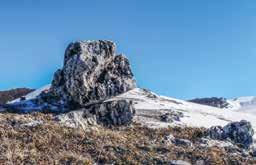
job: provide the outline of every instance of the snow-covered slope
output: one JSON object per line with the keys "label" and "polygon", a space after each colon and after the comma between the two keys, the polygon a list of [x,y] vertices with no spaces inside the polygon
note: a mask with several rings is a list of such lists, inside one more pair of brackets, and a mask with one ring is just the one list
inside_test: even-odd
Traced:
{"label": "snow-covered slope", "polygon": [[[137,88],[117,96],[108,100],[126,99],[133,100],[135,103],[136,115],[134,121],[154,128],[172,126],[183,126],[200,127],[204,127],[208,128],[212,126],[220,125],[223,126],[232,121],[249,120],[252,124],[254,129],[256,130],[256,113],[248,113],[249,109],[245,111],[241,107],[256,107],[256,102],[254,97],[242,98],[230,100],[229,101],[233,108],[226,109],[222,109],[190,102],[173,98],[158,95],[154,93],[143,89]],[[171,122],[164,122],[159,120],[159,116],[167,113],[182,113],[183,115],[179,120]],[[50,89],[50,84],[27,95],[26,98],[30,99],[34,98],[39,95],[42,91]],[[18,98],[10,103],[15,103],[20,102]]]}
{"label": "snow-covered slope", "polygon": [[[175,125],[197,127],[204,127],[208,128],[212,126],[219,125],[223,126],[232,121],[249,120],[252,124],[254,129],[256,130],[256,114],[254,115],[245,112],[218,108],[202,105],[164,96],[160,96],[148,91],[141,89],[137,88],[114,98],[112,99],[130,99],[135,101],[137,103],[135,104],[136,114],[135,121],[148,126],[153,127],[163,127]],[[185,116],[180,118],[180,121],[176,121],[172,123],[164,122],[160,121],[157,117],[162,114],[170,112],[181,112]]]}
{"label": "snow-covered slope", "polygon": [[[46,85],[28,94],[24,96],[26,99],[27,100],[33,99],[34,98],[41,94],[42,92],[50,89],[51,85],[52,84],[47,84],[49,85]],[[11,104],[17,102],[21,101],[20,100],[20,98],[13,100],[7,103]]]}

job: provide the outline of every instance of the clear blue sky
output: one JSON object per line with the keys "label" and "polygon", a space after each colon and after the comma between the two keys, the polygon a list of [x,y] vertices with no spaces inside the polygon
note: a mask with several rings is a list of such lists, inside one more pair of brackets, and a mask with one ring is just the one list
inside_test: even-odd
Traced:
{"label": "clear blue sky", "polygon": [[54,71],[62,66],[64,51],[69,42],[76,40],[109,39],[115,41],[118,46],[118,52],[122,52],[129,58],[139,86],[150,89],[158,93],[179,98],[188,98],[210,96],[217,96],[230,97],[250,95],[256,95],[256,1],[252,0],[160,0],[131,0],[127,1],[115,0],[78,0],[74,1],[60,0],[8,0],[0,2],[0,75],[1,79],[0,90],[18,87],[27,87],[36,88],[50,83]]}

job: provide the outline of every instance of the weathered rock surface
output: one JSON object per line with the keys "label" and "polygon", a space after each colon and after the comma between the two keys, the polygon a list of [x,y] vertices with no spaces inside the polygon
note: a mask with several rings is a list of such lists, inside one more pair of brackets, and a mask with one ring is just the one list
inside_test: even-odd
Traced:
{"label": "weathered rock surface", "polygon": [[249,148],[253,141],[254,130],[253,130],[251,125],[250,122],[243,120],[239,121],[241,122],[232,122],[223,127],[217,126],[217,127],[215,126],[208,129],[208,134],[210,138],[220,140],[230,140],[235,143],[241,145],[245,148]]}
{"label": "weathered rock surface", "polygon": [[136,87],[136,83],[133,77],[128,59],[122,55],[115,55],[115,51],[116,47],[114,43],[110,41],[98,40],[100,41],[82,41],[71,43],[66,50],[65,55],[63,68],[55,73],[54,77],[50,91],[54,98],[57,98],[67,105],[71,108],[75,108],[83,106],[89,103],[94,101],[105,100],[111,97],[122,93],[132,89]]}

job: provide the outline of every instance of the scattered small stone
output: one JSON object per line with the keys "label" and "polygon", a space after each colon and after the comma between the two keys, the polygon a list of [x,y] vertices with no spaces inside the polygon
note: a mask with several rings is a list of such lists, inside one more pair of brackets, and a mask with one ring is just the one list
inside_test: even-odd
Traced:
{"label": "scattered small stone", "polygon": [[185,139],[181,139],[175,138],[173,141],[174,144],[180,146],[182,146],[193,147],[193,143],[189,140]]}
{"label": "scattered small stone", "polygon": [[23,127],[35,127],[39,125],[43,124],[43,121],[39,120],[35,120],[28,123],[22,124],[20,125]]}
{"label": "scattered small stone", "polygon": [[190,140],[184,139],[175,138],[172,134],[168,134],[170,135],[164,137],[163,142],[164,144],[168,145],[173,144],[178,146],[182,146],[193,147],[193,144]]}
{"label": "scattered small stone", "polygon": [[180,121],[180,118],[183,117],[183,113],[176,111],[171,111],[169,112],[164,114],[160,116],[160,120],[163,122],[169,122],[170,123],[176,121]]}
{"label": "scattered small stone", "polygon": [[172,160],[170,163],[170,165],[191,165],[189,162],[181,160]]}

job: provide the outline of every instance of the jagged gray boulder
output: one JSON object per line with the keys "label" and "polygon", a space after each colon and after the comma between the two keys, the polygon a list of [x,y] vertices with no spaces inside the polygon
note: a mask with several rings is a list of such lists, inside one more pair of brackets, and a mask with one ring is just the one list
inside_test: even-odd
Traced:
{"label": "jagged gray boulder", "polygon": [[223,127],[217,126],[217,127],[215,126],[208,129],[208,134],[210,138],[220,140],[226,140],[228,139],[237,144],[242,145],[242,147],[247,148],[249,148],[252,143],[253,143],[253,139],[254,131],[251,125],[251,123],[245,120],[241,120],[240,122],[232,122]]}
{"label": "jagged gray boulder", "polygon": [[65,55],[63,68],[59,70],[55,73],[54,77],[50,91],[53,94],[54,98],[59,98],[62,102],[66,104],[71,105],[75,108],[86,105],[91,102],[95,101],[104,100],[116,95],[123,93],[136,87],[136,85],[130,66],[128,59],[122,55],[115,55],[115,51],[116,47],[114,43],[110,41],[100,40],[98,41],[82,41],[71,43],[66,50]]}

